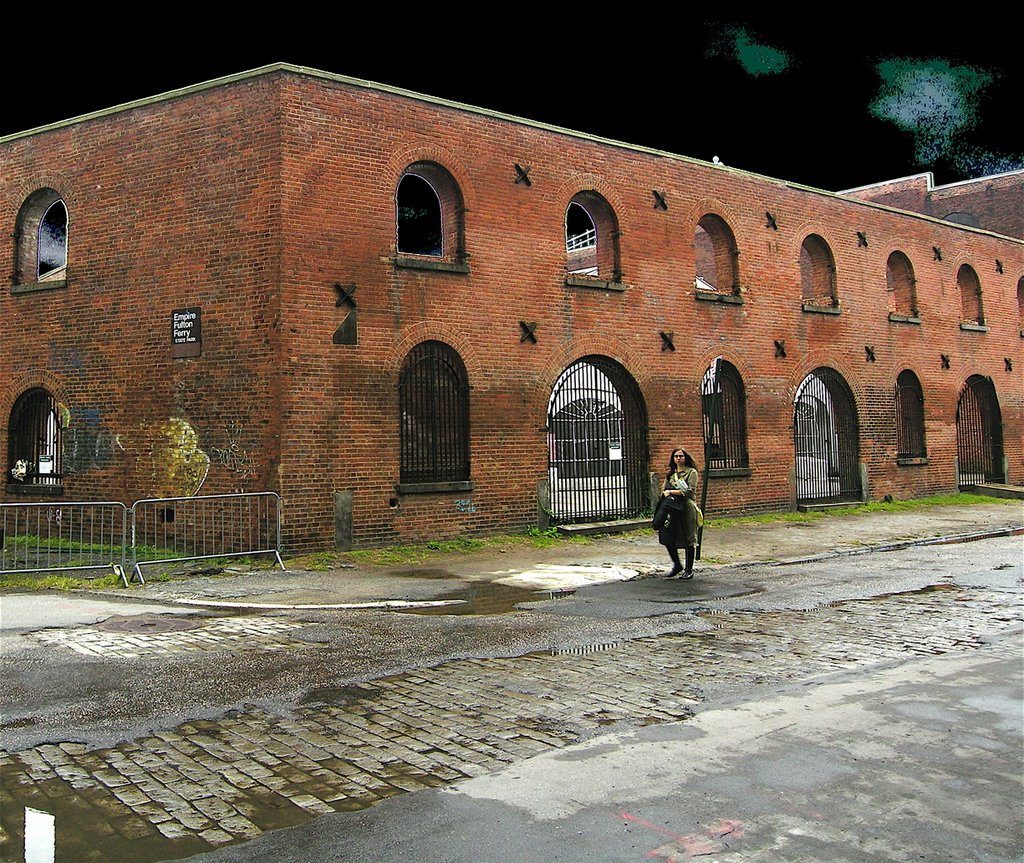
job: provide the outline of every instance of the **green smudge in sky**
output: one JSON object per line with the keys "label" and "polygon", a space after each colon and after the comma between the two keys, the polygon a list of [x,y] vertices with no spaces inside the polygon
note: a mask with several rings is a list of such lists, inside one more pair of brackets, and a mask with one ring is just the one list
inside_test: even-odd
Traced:
{"label": "green smudge in sky", "polygon": [[747,73],[755,77],[782,73],[790,67],[791,63],[790,56],[783,51],[754,41],[746,30],[741,29],[733,32],[735,54],[736,58]]}

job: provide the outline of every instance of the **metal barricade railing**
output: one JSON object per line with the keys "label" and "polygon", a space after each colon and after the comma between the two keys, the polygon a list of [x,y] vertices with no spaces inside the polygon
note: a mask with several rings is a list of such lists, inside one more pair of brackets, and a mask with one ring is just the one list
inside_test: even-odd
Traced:
{"label": "metal barricade railing", "polygon": [[55,571],[59,572],[113,568],[123,578],[128,556],[127,506],[119,502],[61,502],[0,504],[0,573],[33,573]]}
{"label": "metal barricade railing", "polygon": [[279,495],[273,492],[259,492],[189,497],[143,499],[135,502],[131,510],[132,572],[139,582],[144,582],[140,565],[268,554],[273,554],[281,569],[285,568],[280,556],[281,510]]}

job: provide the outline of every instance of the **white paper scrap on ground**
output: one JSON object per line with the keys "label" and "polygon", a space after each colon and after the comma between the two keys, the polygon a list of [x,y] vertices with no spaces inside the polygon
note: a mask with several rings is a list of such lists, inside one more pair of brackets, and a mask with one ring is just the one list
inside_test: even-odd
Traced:
{"label": "white paper scrap on ground", "polygon": [[54,863],[55,857],[55,816],[47,812],[25,807],[25,863]]}
{"label": "white paper scrap on ground", "polygon": [[540,564],[530,569],[509,577],[497,579],[500,583],[512,586],[550,590],[567,589],[610,581],[624,581],[637,577],[637,570],[619,566],[589,566],[554,564]]}

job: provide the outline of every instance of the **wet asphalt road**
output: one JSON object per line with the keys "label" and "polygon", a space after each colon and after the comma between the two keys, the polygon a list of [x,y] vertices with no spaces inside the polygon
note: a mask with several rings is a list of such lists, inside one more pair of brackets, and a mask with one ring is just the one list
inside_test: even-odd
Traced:
{"label": "wet asphalt road", "polygon": [[[816,671],[811,688],[768,687],[756,679],[714,670],[714,683],[700,692],[697,720],[617,731],[615,724],[582,745],[625,759],[613,765],[574,747],[516,762],[502,771],[453,785],[458,793],[426,791],[401,795],[357,814],[320,816],[309,823],[200,856],[205,860],[522,859],[680,859],[705,846],[720,854],[732,848],[751,822],[764,826],[765,813],[745,808],[760,750],[756,746],[728,772],[714,759],[704,766],[712,773],[664,771],[664,757],[700,764],[707,741],[686,729],[713,710],[727,728],[771,698],[803,720],[776,757],[789,764],[813,742],[845,727],[848,735],[874,734],[873,727],[848,723],[865,711],[881,712],[895,688],[922,674],[943,683],[919,694],[922,706],[893,725],[895,739],[876,741],[882,753],[902,740],[911,748],[899,759],[875,758],[858,782],[869,789],[844,798],[848,769],[804,789],[836,801],[829,819],[845,825],[822,846],[813,813],[757,832],[759,843],[770,833],[785,846],[749,845],[750,859],[818,859],[806,848],[840,859],[908,859],[909,839],[878,822],[890,848],[864,838],[879,805],[891,809],[901,796],[927,801],[922,789],[897,782],[914,752],[914,740],[935,731],[923,721],[962,714],[946,731],[968,722],[963,757],[936,768],[943,787],[958,787],[1006,815],[1006,800],[1020,800],[1020,717],[1021,635],[1001,622],[996,653],[976,647],[977,668],[947,645],[936,669],[886,659],[827,682]],[[965,601],[974,590],[1020,614],[1021,539],[1013,536],[962,545],[922,547],[780,566],[728,566],[690,584],[649,578],[590,587],[559,599],[539,598],[515,612],[493,615],[449,615],[340,610],[261,613],[237,633],[229,629],[242,615],[189,609],[182,617],[220,624],[226,639],[206,649],[183,649],[146,657],[75,653],[59,642],[41,642],[30,625],[14,630],[6,609],[0,670],[7,685],[1,742],[8,753],[46,741],[79,741],[85,749],[114,745],[165,728],[258,704],[269,713],[287,716],[313,692],[334,690],[345,681],[380,678],[462,657],[515,657],[532,652],[583,651],[602,645],[707,631],[715,615],[761,615],[827,607],[944,584],[964,588],[956,597]],[[545,792],[544,766],[557,779],[576,758],[618,775],[634,762],[630,747],[653,739],[673,749],[651,760],[657,781],[639,774],[627,783],[629,791],[590,800],[559,821],[529,808],[508,788],[557,798],[558,786]],[[1009,827],[985,822],[978,834],[997,835],[990,857],[971,857],[968,844],[946,843],[968,859],[1019,859],[1020,831],[1010,806]],[[1008,765],[985,767],[994,784],[975,787],[973,751],[1010,753]],[[690,807],[712,777],[724,791],[720,806]],[[834,687],[835,695],[798,706],[795,693]],[[86,622],[126,607],[107,606],[80,607]],[[839,733],[824,748],[850,767]],[[1006,683],[1002,691],[970,689],[983,678]],[[569,791],[576,799],[579,787],[603,787],[590,775]],[[635,811],[627,805],[642,788],[646,809]],[[185,630],[168,635],[181,648],[192,636]],[[887,797],[871,798],[870,788],[885,786]],[[725,816],[728,802],[744,818]],[[963,705],[989,705],[971,714]],[[498,784],[482,792],[489,775]],[[859,692],[865,704],[850,708]],[[999,856],[1017,846],[1019,856]],[[726,829],[736,819],[748,826]],[[602,837],[601,824],[616,829]]]}

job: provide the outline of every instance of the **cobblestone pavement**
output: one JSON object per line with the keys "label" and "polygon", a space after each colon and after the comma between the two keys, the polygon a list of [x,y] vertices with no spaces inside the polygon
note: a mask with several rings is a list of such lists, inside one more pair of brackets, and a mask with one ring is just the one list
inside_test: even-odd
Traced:
{"label": "cobblestone pavement", "polygon": [[[572,743],[608,728],[686,719],[695,704],[769,685],[924,655],[983,648],[994,637],[1020,628],[1021,604],[1003,592],[949,588],[841,603],[805,611],[709,613],[705,631],[598,646],[590,653],[534,654],[509,658],[451,660],[437,666],[316,693],[290,715],[276,715],[254,706],[213,721],[193,721],[106,749],[92,750],[75,743],[53,743],[14,753],[0,752],[0,808],[3,812],[2,861],[22,861],[22,807],[29,806],[57,815],[57,863],[138,863],[187,856],[332,812],[368,807],[389,796],[480,775],[508,763]],[[133,635],[140,656],[151,650],[195,650],[196,629],[168,641],[165,634]],[[302,625],[262,620],[258,639],[282,638]],[[70,636],[53,640],[56,647],[80,649],[83,643]],[[242,634],[260,619],[229,618]],[[1017,635],[989,650],[1021,649]],[[104,647],[124,657],[123,644]]]}
{"label": "cobblestone pavement", "polygon": [[305,643],[288,638],[287,634],[304,624],[262,617],[248,616],[193,620],[169,620],[166,625],[182,625],[182,630],[150,633],[141,630],[137,620],[125,621],[132,626],[126,632],[112,631],[103,627],[46,629],[32,633],[33,638],[51,646],[66,648],[82,655],[99,657],[144,658],[197,651],[246,650],[279,650],[305,647]]}

